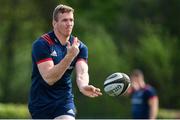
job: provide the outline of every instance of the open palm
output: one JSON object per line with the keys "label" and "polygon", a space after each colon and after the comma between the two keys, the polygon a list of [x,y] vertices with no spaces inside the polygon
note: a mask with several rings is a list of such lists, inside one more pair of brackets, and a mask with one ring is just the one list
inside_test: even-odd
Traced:
{"label": "open palm", "polygon": [[86,85],[88,86],[84,86],[83,89],[82,87],[80,91],[86,96],[94,98],[94,97],[98,97],[98,96],[102,95],[102,94],[99,88],[97,88],[92,85]]}

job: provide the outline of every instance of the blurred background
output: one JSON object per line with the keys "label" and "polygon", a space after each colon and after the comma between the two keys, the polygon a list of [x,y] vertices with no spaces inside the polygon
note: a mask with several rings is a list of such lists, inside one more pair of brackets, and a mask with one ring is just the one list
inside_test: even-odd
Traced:
{"label": "blurred background", "polygon": [[[114,72],[123,72],[128,74],[135,68],[139,68],[144,72],[146,82],[147,82],[154,86],[158,94],[160,102],[160,109],[158,115],[159,118],[180,118],[180,74],[180,58],[179,54],[180,46],[180,0],[95,0],[30,0],[0,0],[0,55],[0,118],[29,118],[29,114],[27,108],[28,95],[31,82],[31,48],[32,42],[44,33],[52,30],[52,13],[55,7],[60,3],[72,6],[75,10],[75,24],[73,34],[85,43],[89,49],[89,58],[88,62],[89,66],[90,82],[92,84],[103,89],[103,83],[106,77]],[[130,98],[125,96],[115,97],[110,97],[104,93],[102,97],[91,99],[84,96],[79,92],[75,83],[75,80],[73,80],[76,107],[78,111],[77,118],[131,118],[130,107]]]}

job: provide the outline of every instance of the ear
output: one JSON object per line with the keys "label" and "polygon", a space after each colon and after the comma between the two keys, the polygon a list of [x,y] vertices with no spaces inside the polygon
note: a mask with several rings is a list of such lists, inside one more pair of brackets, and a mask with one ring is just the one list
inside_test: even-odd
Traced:
{"label": "ear", "polygon": [[57,26],[56,25],[56,21],[54,19],[52,22],[53,27]]}

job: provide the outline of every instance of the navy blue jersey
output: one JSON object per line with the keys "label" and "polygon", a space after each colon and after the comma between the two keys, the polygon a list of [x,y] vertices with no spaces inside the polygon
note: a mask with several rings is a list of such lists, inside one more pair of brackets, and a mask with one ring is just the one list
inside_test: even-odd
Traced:
{"label": "navy blue jersey", "polygon": [[155,90],[155,89],[148,85],[147,87],[146,85],[146,87],[136,91],[133,91],[131,98],[132,108],[132,114],[133,118],[143,119],[147,119],[149,118],[149,114],[150,108],[148,104],[148,101],[152,98],[156,96],[157,96]]}
{"label": "navy blue jersey", "polygon": [[[42,117],[48,114],[55,113],[55,109],[58,107],[61,110],[67,109],[74,108],[73,96],[72,92],[72,88],[71,75],[77,61],[79,60],[83,60],[87,61],[88,55],[88,51],[86,46],[81,42],[80,43],[79,49],[80,51],[76,58],[73,60],[70,66],[63,75],[60,80],[58,80],[55,84],[51,86],[46,83],[43,79],[38,69],[37,65],[41,63],[50,60],[54,61],[54,65],[58,64],[65,56],[67,52],[67,50],[66,45],[62,45],[57,38],[54,33],[55,32],[50,32],[48,33],[43,35],[33,43],[32,50],[32,68],[33,66],[32,73],[32,83],[30,92],[29,105],[29,110],[33,116],[32,112],[33,113],[44,113],[44,114],[41,118],[52,118],[50,117]],[[69,41],[72,45],[74,38],[75,37],[71,36],[70,37]],[[52,117],[56,117],[58,116],[54,116]],[[36,118],[38,117],[33,117]]]}

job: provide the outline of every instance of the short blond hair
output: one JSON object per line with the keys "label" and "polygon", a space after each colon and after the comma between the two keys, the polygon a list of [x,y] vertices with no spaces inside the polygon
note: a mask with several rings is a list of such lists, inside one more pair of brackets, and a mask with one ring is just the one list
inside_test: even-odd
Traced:
{"label": "short blond hair", "polygon": [[74,9],[71,7],[66,5],[60,4],[54,9],[53,14],[53,20],[58,21],[58,14],[61,13],[63,14],[64,13],[74,12]]}
{"label": "short blond hair", "polygon": [[134,69],[131,74],[131,76],[137,77],[140,76],[144,76],[143,73],[140,69]]}

